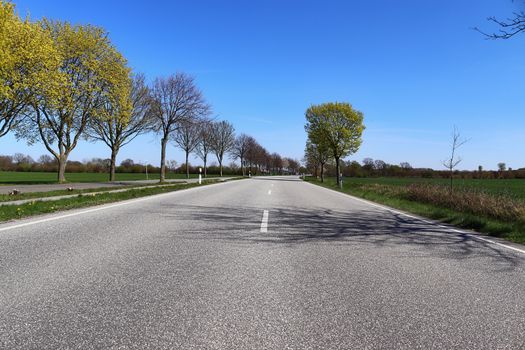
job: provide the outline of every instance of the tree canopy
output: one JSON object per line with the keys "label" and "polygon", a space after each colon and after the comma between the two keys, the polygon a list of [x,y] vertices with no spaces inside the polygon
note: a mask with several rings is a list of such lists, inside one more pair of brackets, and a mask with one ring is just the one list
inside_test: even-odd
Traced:
{"label": "tree canopy", "polygon": [[[365,127],[363,124],[363,113],[353,108],[351,104],[335,102],[311,106],[306,112],[306,121],[305,129],[308,135],[310,142],[322,148],[327,148],[336,162],[337,174],[339,174],[340,167],[339,163],[341,159],[356,152],[359,148],[362,141],[361,137]],[[338,185],[340,180],[338,175],[337,177]]]}

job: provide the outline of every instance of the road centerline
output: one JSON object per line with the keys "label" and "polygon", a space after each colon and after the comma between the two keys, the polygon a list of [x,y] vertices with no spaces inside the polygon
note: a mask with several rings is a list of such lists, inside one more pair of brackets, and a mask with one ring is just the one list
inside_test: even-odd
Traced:
{"label": "road centerline", "polygon": [[262,233],[264,233],[268,232],[268,220],[269,214],[268,210],[264,210],[261,222],[260,231]]}

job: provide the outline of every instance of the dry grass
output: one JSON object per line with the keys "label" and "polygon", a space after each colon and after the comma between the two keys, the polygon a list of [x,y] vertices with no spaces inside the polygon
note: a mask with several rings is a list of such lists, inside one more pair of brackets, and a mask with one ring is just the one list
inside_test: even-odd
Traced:
{"label": "dry grass", "polygon": [[525,223],[525,202],[507,196],[490,194],[486,192],[469,189],[463,189],[455,188],[452,192],[447,186],[423,184],[413,184],[409,186],[399,188],[399,195],[406,199],[414,201],[422,202],[457,211],[479,215],[505,221],[517,221]]}
{"label": "dry grass", "polygon": [[470,188],[454,188],[452,192],[448,186],[431,184],[420,183],[403,186],[395,186],[383,184],[366,184],[361,186],[361,190],[391,197],[395,197],[412,201],[430,204],[439,207],[446,208],[451,210],[489,217],[499,220],[525,223],[525,201],[504,195],[499,195]]}

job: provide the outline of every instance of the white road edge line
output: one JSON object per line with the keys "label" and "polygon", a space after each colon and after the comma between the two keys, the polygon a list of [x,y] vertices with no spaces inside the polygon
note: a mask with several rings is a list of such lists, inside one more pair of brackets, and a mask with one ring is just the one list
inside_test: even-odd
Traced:
{"label": "white road edge line", "polygon": [[273,190],[269,190],[268,193],[268,195],[271,195],[272,191]]}
{"label": "white road edge line", "polygon": [[268,218],[269,214],[268,210],[264,210],[263,213],[260,229],[261,234],[262,233],[264,233],[268,232]]}
{"label": "white road edge line", "polygon": [[0,232],[11,230],[37,224],[44,223],[61,219],[75,216],[98,211],[103,210],[109,209],[114,207],[123,206],[135,203],[154,199],[186,192],[204,189],[208,187],[227,184],[233,182],[228,181],[214,184],[210,184],[204,187],[197,187],[153,195],[148,196],[135,199],[127,200],[119,202],[112,204],[103,204],[93,208],[85,210],[67,214],[32,221],[5,227],[0,227]]}
{"label": "white road edge line", "polygon": [[[470,238],[479,240],[488,243],[509,249],[520,253],[525,254],[525,250],[521,249],[505,244],[501,243],[464,231],[452,228],[448,226],[443,225],[433,221],[427,220],[423,218],[411,215],[401,211],[396,210],[387,206],[382,205],[363,199],[354,196],[349,194],[342,193],[338,191],[327,189],[342,196],[349,197],[354,200],[394,213],[436,226],[442,228],[444,228],[450,232],[460,233],[465,235]],[[305,181],[302,181],[314,187],[328,189],[324,187],[318,186]]]}

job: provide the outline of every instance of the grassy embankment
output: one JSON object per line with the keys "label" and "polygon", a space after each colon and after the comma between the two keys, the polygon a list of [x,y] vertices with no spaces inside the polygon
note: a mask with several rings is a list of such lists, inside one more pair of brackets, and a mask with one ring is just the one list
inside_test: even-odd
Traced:
{"label": "grassy embankment", "polygon": [[[57,183],[57,174],[53,172],[12,172],[0,171],[0,185],[27,184],[50,184]],[[109,176],[107,173],[67,173],[66,178],[68,182],[108,182]],[[146,180],[146,175],[143,173],[116,173],[116,181],[125,181]],[[166,173],[166,179],[186,179],[186,175],[182,174]],[[159,174],[148,174],[149,180],[159,180]],[[197,178],[199,174],[190,174],[190,178]],[[215,175],[208,175],[208,177],[218,177]]]}
{"label": "grassy embankment", "polygon": [[305,179],[310,182],[382,204],[463,228],[473,230],[519,243],[525,243],[525,191],[525,180],[455,180],[454,191],[450,192],[446,180],[436,179],[361,178],[344,178],[342,190],[337,188],[335,178],[326,178],[324,184],[313,178]]}
{"label": "grassy embankment", "polygon": [[80,194],[75,197],[53,201],[36,201],[20,205],[8,205],[0,206],[0,222],[27,217],[39,214],[51,213],[57,211],[81,208],[142,197],[181,190],[200,186],[204,186],[218,182],[214,180],[210,180],[200,185],[198,183],[165,185],[156,187],[142,188],[134,188],[124,192],[112,193],[106,191],[114,189],[104,189],[106,190],[95,194]]}

